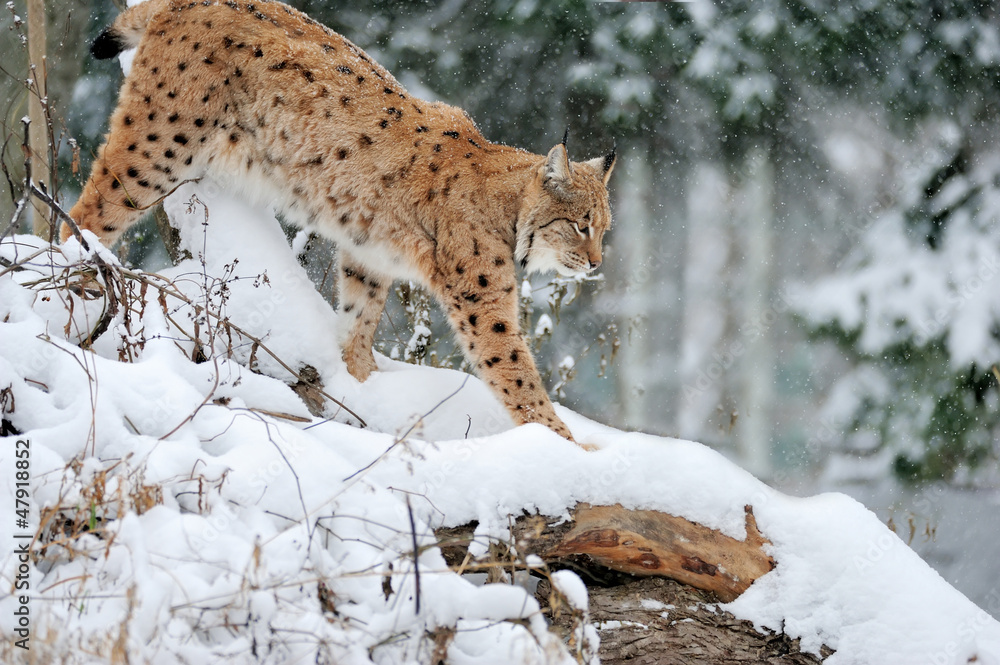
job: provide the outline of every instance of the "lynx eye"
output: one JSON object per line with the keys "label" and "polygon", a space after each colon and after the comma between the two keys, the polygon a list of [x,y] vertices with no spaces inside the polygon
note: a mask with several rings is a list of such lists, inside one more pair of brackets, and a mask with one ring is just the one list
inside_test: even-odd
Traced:
{"label": "lynx eye", "polygon": [[578,222],[572,222],[573,225],[577,233],[585,237],[590,237],[590,226],[582,227]]}

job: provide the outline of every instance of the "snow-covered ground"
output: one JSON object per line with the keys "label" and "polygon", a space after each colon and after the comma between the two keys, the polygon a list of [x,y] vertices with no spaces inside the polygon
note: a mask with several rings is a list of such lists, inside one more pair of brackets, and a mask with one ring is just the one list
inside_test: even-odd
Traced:
{"label": "snow-covered ground", "polygon": [[[5,526],[0,544],[0,661],[30,656],[14,645],[17,607],[18,534],[42,532],[30,545],[30,653],[42,662],[100,662],[126,652],[132,662],[291,662],[388,663],[429,662],[438,645],[446,645],[449,663],[566,663],[593,660],[597,631],[586,625],[571,647],[549,632],[536,602],[520,585],[478,585],[446,568],[431,529],[478,520],[476,555],[486,550],[489,539],[509,540],[509,516],[527,512],[561,515],[578,502],[663,510],[743,538],[745,505],[751,504],[778,565],[726,608],[763,629],[786,632],[814,652],[824,644],[836,650],[829,663],[1000,663],[1000,624],[950,586],[861,504],[839,493],[798,499],[774,491],[704,445],[605,428],[564,408],[558,409],[578,440],[600,449],[589,453],[537,425],[515,428],[481,381],[458,372],[411,366],[379,358],[380,371],[360,385],[345,372],[333,336],[336,315],[314,290],[273,218],[205,182],[183,187],[166,205],[194,257],[163,274],[191,303],[163,294],[156,277],[133,275],[130,321],[121,312],[88,352],[75,346],[99,320],[106,301],[94,282],[76,291],[49,288],[86,257],[75,241],[54,252],[38,239],[21,235],[0,245],[3,258],[23,262],[23,270],[0,269],[0,380],[5,418],[18,432],[0,445],[0,502]],[[327,419],[315,418],[282,379],[305,364],[315,367],[328,393],[357,415],[327,402]],[[29,527],[15,526],[17,439],[30,442]],[[558,585],[578,605],[582,586],[562,572]],[[194,363],[196,335],[208,360]]]}
{"label": "snow-covered ground", "polygon": [[[956,588],[996,618],[1000,618],[1000,563],[996,555],[995,536],[1000,533],[1000,493],[951,487],[943,483],[912,487],[906,487],[888,479],[881,483],[858,482],[823,482],[823,486],[835,485],[838,490],[856,499],[875,512],[883,523],[892,521],[896,531],[924,561],[928,563]],[[791,488],[796,495],[807,491],[800,488]],[[815,492],[815,479],[811,484]]]}

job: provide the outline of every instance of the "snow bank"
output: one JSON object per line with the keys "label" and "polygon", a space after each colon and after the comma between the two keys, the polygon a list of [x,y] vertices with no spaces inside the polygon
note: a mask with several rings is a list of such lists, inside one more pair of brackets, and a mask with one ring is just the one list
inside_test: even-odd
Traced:
{"label": "snow bank", "polygon": [[[515,427],[481,381],[457,372],[410,366],[379,358],[379,372],[360,385],[345,372],[333,336],[336,316],[311,286],[272,217],[200,183],[176,193],[167,207],[195,257],[165,274],[190,302],[147,288],[126,322],[121,311],[90,353],[75,346],[101,317],[104,303],[97,287],[74,294],[44,288],[83,256],[74,242],[55,254],[30,236],[3,242],[0,255],[14,261],[43,250],[20,270],[0,274],[0,390],[9,387],[3,417],[22,433],[0,445],[0,502],[9,517],[14,509],[14,439],[31,441],[30,531],[44,521],[43,537],[34,541],[31,583],[32,653],[47,661],[92,662],[91,653],[128,653],[133,662],[299,662],[390,663],[429,662],[436,649],[445,649],[450,663],[571,663],[592,653],[575,654],[548,630],[535,600],[519,586],[477,585],[447,570],[431,529],[479,521],[473,554],[484,552],[490,539],[509,540],[509,515],[527,511],[559,516],[581,501],[671,512],[740,538],[744,536],[744,505],[752,505],[761,531],[770,539],[777,567],[726,608],[763,629],[786,632],[814,652],[823,644],[837,650],[828,663],[1000,663],[1000,625],[956,591],[862,506],[841,494],[798,499],[781,495],[701,444],[609,429],[560,407],[559,413],[580,441],[600,448],[588,453],[538,425]],[[368,424],[329,403],[326,419],[314,418],[283,380],[306,363],[316,368],[328,394],[340,400]],[[24,654],[10,645],[15,596],[0,596],[2,660]],[[0,571],[7,594],[19,566],[13,538],[0,539]],[[245,336],[205,332],[219,325],[204,309],[214,310],[267,346],[283,365]],[[574,606],[585,602],[585,589],[562,572],[557,582]],[[196,344],[187,336],[197,325],[208,362],[194,362]],[[126,347],[135,361],[118,360]]]}

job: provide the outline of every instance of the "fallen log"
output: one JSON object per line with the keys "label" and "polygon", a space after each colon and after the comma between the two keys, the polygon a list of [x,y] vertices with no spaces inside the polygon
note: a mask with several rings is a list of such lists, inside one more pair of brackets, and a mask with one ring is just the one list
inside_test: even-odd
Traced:
{"label": "fallen log", "polygon": [[581,564],[580,557],[586,557],[590,568],[596,565],[633,576],[655,576],[666,577],[713,593],[723,602],[733,601],[758,578],[774,568],[775,562],[762,548],[770,542],[760,533],[750,505],[745,508],[746,539],[738,540],[686,519],[658,511],[626,509],[620,505],[602,506],[579,504],[571,512],[571,522],[542,518],[519,520],[514,528],[515,544],[520,555],[535,554],[547,562]]}
{"label": "fallen log", "polygon": [[[758,633],[750,622],[740,620],[714,604],[712,594],[661,577],[641,577],[612,587],[589,587],[589,619],[596,628],[601,640],[599,654],[602,665],[817,665],[833,652],[824,648],[820,657],[801,652],[798,642],[782,634]],[[573,628],[573,617],[565,612],[552,614],[552,629],[569,636]],[[536,597],[543,607],[551,589],[544,579],[538,586]]]}
{"label": "fallen log", "polygon": [[592,506],[581,503],[573,512],[574,526],[553,549],[532,552],[550,561],[573,555],[588,555],[598,564],[620,572],[638,576],[653,575],[667,577],[716,594],[724,603],[734,600],[759,577],[773,569],[775,564],[772,558],[763,551],[763,545],[768,542],[759,531],[750,505],[745,507],[746,539],[740,541],[688,520],[662,512],[646,510],[627,510],[621,506]]}
{"label": "fallen log", "polygon": [[[488,570],[488,581],[510,580],[501,570],[519,568],[530,554],[540,557],[551,568],[573,568],[588,585],[590,619],[601,635],[600,657],[603,663],[665,664],[724,663],[780,663],[784,665],[820,663],[820,658],[801,653],[796,642],[783,635],[757,633],[753,626],[718,608],[715,603],[732,601],[778,564],[764,550],[769,541],[760,531],[750,506],[745,507],[746,537],[741,541],[686,519],[658,511],[626,509],[620,505],[598,506],[579,504],[570,511],[570,520],[545,516],[522,516],[512,523],[512,551],[500,544],[492,544],[485,561],[474,562],[467,552],[477,525],[437,530],[441,550],[447,562],[458,571]],[[550,616],[555,629],[572,633],[572,618],[556,609]],[[544,611],[549,612],[550,589],[547,579],[541,579],[535,593]]]}
{"label": "fallen log", "polygon": [[[746,538],[738,540],[697,523],[663,512],[648,510],[629,510],[620,505],[598,506],[582,503],[570,511],[571,520],[542,516],[521,516],[512,526],[513,540],[518,556],[537,555],[547,562],[580,570],[596,580],[606,577],[608,569],[631,576],[656,576],[669,578],[712,593],[722,602],[730,602],[746,590],[754,581],[774,568],[776,563],[763,549],[769,542],[759,530],[750,505],[745,507]],[[463,561],[474,531],[474,524],[437,531],[442,551],[450,565],[457,566]]]}

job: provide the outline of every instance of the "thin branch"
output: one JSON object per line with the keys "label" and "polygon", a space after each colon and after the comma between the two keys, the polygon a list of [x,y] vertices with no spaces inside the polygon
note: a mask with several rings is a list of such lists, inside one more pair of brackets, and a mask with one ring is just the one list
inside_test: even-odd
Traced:
{"label": "thin branch", "polygon": [[[92,252],[91,257],[104,283],[108,306],[98,323],[81,344],[85,348],[107,330],[119,310],[119,300],[116,293],[116,282],[124,295],[125,289],[123,282],[125,277],[154,288],[161,292],[197,309],[203,309],[178,290],[175,285],[167,281],[173,288],[169,288],[155,280],[149,279],[147,275],[109,265],[97,252]],[[214,311],[210,308],[204,308],[205,315],[212,318],[228,329],[249,340],[262,350],[300,382],[309,385],[321,395],[357,419],[361,427],[367,427],[366,421],[340,400],[303,378],[301,374],[293,369],[261,340],[230,321],[220,313]],[[26,190],[50,207],[57,218],[66,223],[85,250],[90,251],[89,245],[75,222],[47,192],[31,183],[27,185]],[[25,161],[30,167],[30,157]],[[12,265],[6,266],[8,270],[13,269]]]}
{"label": "thin branch", "polygon": [[182,427],[193,419],[205,405],[209,403],[215,394],[220,382],[220,375],[218,365],[218,360],[216,357],[214,364],[215,368],[214,377],[214,383],[202,402],[187,416],[176,426],[170,431],[159,438],[159,442],[165,440],[174,434]]}
{"label": "thin branch", "polygon": [[413,556],[415,583],[415,614],[420,615],[420,604],[421,590],[419,564],[419,551],[417,538],[415,521],[409,495],[406,495],[406,502],[410,526],[413,549]]}
{"label": "thin branch", "polygon": [[[30,190],[31,194],[38,198],[50,207],[58,218],[69,226],[73,234],[85,251],[90,251],[90,245],[83,236],[77,224],[46,191],[39,188],[33,183],[30,183]],[[92,256],[97,263],[106,265],[103,260],[96,253]]]}
{"label": "thin branch", "polygon": [[2,169],[10,191],[11,201],[15,206],[17,202],[16,187],[6,163],[7,148],[10,141],[13,136],[13,132],[7,134],[2,147],[0,147],[0,169]]}
{"label": "thin branch", "polygon": [[[92,455],[96,455],[96,443],[97,435],[96,431],[97,421],[96,413],[97,409],[97,400],[98,380],[96,371],[92,372],[88,364],[88,353],[83,353],[79,356],[72,351],[64,348],[55,342],[46,334],[41,334],[35,337],[53,346],[56,350],[66,354],[77,363],[88,377],[87,383],[93,417],[90,420],[88,439],[91,449]],[[61,499],[56,505],[62,505]],[[39,525],[40,532],[43,525]]]}
{"label": "thin branch", "polygon": [[[312,387],[321,395],[335,404],[342,408],[359,421],[361,427],[367,427],[367,423],[356,413],[341,401],[306,380],[286,363],[257,337],[249,333],[220,314],[209,309],[205,311],[206,315],[216,319],[220,323],[255,344],[264,351],[282,367],[298,380]],[[121,273],[125,276],[153,287],[162,293],[178,300],[192,307],[201,308],[201,307],[174,287],[173,289],[149,279],[147,275],[122,268]]]}
{"label": "thin branch", "polygon": [[421,416],[379,456],[367,465],[361,468],[342,480],[346,482],[365,472],[382,460],[398,445],[406,439],[419,423],[456,395],[464,388],[471,376],[467,374],[458,388],[435,405]]}
{"label": "thin branch", "polygon": [[25,270],[24,265],[41,255],[47,253],[48,248],[40,248],[25,258],[17,261],[12,261],[0,256],[0,265],[4,266],[5,270],[0,270],[0,278],[10,272],[16,272]]}
{"label": "thin branch", "polygon": [[[105,283],[109,304],[108,309],[95,328],[87,337],[84,344],[89,344],[106,331],[117,312],[119,303],[113,285],[116,276],[122,275],[148,285],[193,307],[201,307],[176,289],[169,289],[140,273],[111,266],[104,261],[97,252],[93,252],[92,257]],[[341,401],[306,380],[286,363],[261,340],[230,321],[221,314],[205,308],[205,313],[241,336],[253,342],[264,351],[282,367],[298,380],[312,387],[321,395],[344,410],[359,421],[360,427],[367,427],[366,421]],[[48,193],[31,183],[29,186],[31,194],[38,198],[52,209],[55,215],[69,227],[85,251],[90,251],[89,243],[84,239],[77,224]]]}
{"label": "thin branch", "polygon": [[[268,440],[282,458],[295,480],[298,496],[303,513],[303,520],[310,543],[315,529],[309,520],[309,513],[302,489],[301,480],[292,463],[273,436],[271,430],[273,424],[267,420],[253,409],[248,408],[244,409],[231,409],[231,411],[237,411],[223,432],[228,431],[238,417],[246,417],[251,418],[264,425]],[[207,403],[207,398],[189,418],[193,418],[197,411]],[[216,363],[216,387],[218,384],[219,371]],[[213,440],[222,433],[213,436],[209,441]],[[296,520],[282,516],[290,521],[295,522]]]}
{"label": "thin branch", "polygon": [[312,522],[309,518],[309,511],[306,504],[302,490],[301,481],[291,462],[278,444],[273,438],[270,431],[271,424],[265,420],[260,416],[255,414],[256,418],[263,422],[267,431],[269,440],[287,465],[295,480],[297,492],[303,512],[303,522],[307,532],[308,538],[308,542],[311,543],[315,528]]}
{"label": "thin branch", "polygon": [[[31,154],[29,142],[29,137],[30,119],[25,117],[21,119],[24,127],[24,135],[22,145],[24,157],[25,176],[21,199],[18,202],[13,216],[8,226],[0,236],[0,240],[6,237],[11,231],[16,230],[21,217],[30,197],[30,191],[28,186],[31,176]],[[13,183],[11,183],[12,194],[13,196]],[[5,175],[7,172],[6,166],[4,167]],[[10,182],[10,178],[8,174],[8,182]]]}
{"label": "thin branch", "polygon": [[[95,327],[81,343],[84,348],[90,347],[95,340],[107,330],[119,310],[119,300],[115,291],[115,282],[121,282],[120,278],[116,279],[121,271],[110,265],[96,252],[92,252],[91,257],[96,266],[98,272],[104,281],[105,291],[108,306]],[[84,239],[76,222],[65,212],[57,201],[45,191],[29,181],[30,192],[48,206],[56,217],[66,223],[84,250],[90,252],[89,243]],[[124,295],[124,286],[121,291]]]}

